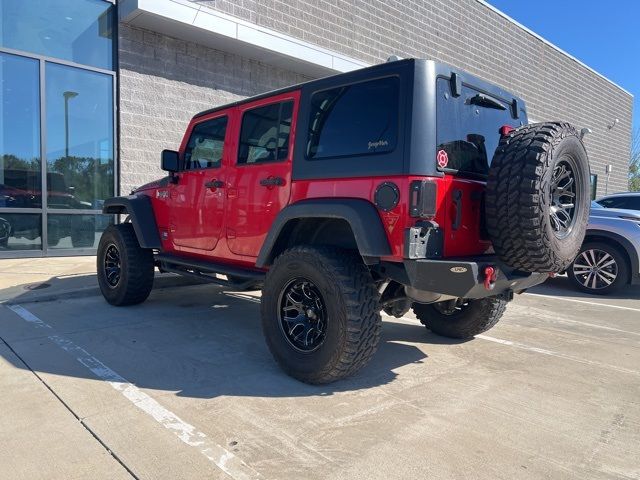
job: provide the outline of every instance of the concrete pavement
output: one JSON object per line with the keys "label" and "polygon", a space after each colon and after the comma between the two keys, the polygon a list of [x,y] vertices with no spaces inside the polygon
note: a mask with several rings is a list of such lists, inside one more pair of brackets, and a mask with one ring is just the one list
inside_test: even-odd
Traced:
{"label": "concrete pavement", "polygon": [[[269,355],[259,325],[259,292],[234,293],[206,284],[155,290],[145,304],[127,308],[110,307],[98,296],[0,306],[0,335],[24,362],[2,347],[1,385],[13,393],[3,398],[0,432],[0,465],[11,465],[11,478],[36,478],[39,471],[51,478],[117,478],[128,475],[140,478],[206,478],[361,479],[382,478],[476,479],[551,478],[640,479],[640,294],[632,288],[618,298],[584,297],[567,288],[565,279],[560,278],[530,294],[517,297],[498,326],[473,341],[456,342],[430,334],[410,314],[401,319],[385,318],[380,348],[371,364],[353,378],[324,387],[306,386],[282,374]],[[57,445],[50,455],[40,458],[31,446],[46,450],[49,441]],[[33,383],[28,389],[15,387],[16,382]],[[85,459],[85,466],[74,463],[75,454]]]}

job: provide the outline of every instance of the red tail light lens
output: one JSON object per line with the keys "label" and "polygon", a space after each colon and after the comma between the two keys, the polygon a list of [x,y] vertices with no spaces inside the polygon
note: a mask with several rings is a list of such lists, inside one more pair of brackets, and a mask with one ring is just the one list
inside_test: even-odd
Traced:
{"label": "red tail light lens", "polygon": [[515,128],[508,125],[505,125],[501,127],[499,131],[502,136],[505,136],[512,132]]}

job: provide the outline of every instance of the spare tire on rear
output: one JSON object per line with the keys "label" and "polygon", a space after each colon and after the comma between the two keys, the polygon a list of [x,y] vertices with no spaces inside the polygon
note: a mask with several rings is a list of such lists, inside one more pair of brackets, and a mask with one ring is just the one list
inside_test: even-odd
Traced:
{"label": "spare tire on rear", "polygon": [[561,272],[567,269],[577,254],[584,239],[590,209],[589,166],[586,150],[576,129],[568,123],[550,122],[523,126],[502,137],[492,161],[487,182],[485,209],[487,228],[495,250],[501,260],[512,267],[525,272]]}

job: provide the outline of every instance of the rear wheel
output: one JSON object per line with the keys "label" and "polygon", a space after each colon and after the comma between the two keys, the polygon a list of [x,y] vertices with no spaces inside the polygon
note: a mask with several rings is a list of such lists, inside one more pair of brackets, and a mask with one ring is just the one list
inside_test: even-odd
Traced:
{"label": "rear wheel", "polygon": [[276,360],[286,373],[303,382],[314,384],[324,384],[352,375],[365,365],[376,351],[380,336],[381,320],[378,310],[378,294],[373,279],[359,257],[345,250],[326,247],[299,246],[287,250],[276,259],[265,279],[261,304],[262,325],[268,347]]}
{"label": "rear wheel", "polygon": [[154,274],[154,263],[152,250],[141,248],[139,244],[131,223],[108,226],[102,235],[99,244],[97,254],[97,274],[99,286],[104,297],[110,304],[118,306],[131,305],[143,302],[149,295],[153,286]]}
{"label": "rear wheel", "polygon": [[413,303],[413,311],[423,325],[434,333],[451,338],[464,339],[473,337],[492,328],[502,316],[506,308],[507,301],[494,297],[472,300],[457,300],[428,304]]}
{"label": "rear wheel", "polygon": [[617,248],[606,243],[600,242],[593,242],[584,244],[577,257],[567,271],[570,281],[582,291],[593,294],[606,295],[614,292],[629,283],[629,268],[625,257]]}

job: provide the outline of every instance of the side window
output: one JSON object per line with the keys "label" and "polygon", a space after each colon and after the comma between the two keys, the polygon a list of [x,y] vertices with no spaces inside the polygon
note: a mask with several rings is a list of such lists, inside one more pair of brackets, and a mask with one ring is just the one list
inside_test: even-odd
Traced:
{"label": "side window", "polygon": [[293,101],[287,101],[254,108],[243,113],[238,156],[238,164],[251,164],[287,160],[289,153],[289,142],[293,109]]}
{"label": "side window", "polygon": [[311,107],[306,156],[311,159],[333,158],[355,155],[363,155],[393,151],[397,145],[399,114],[399,90],[400,82],[398,76],[379,79],[340,87],[314,93],[311,98]]}
{"label": "side window", "polygon": [[640,196],[634,196],[628,198],[628,204],[627,208],[640,211]]}
{"label": "side window", "polygon": [[194,126],[185,151],[184,162],[185,170],[201,169],[208,168],[216,168],[220,167],[222,160],[224,141],[228,119],[225,115],[198,124]]}
{"label": "side window", "polygon": [[623,198],[610,198],[600,201],[599,203],[606,208],[626,208],[625,205],[625,199]]}

